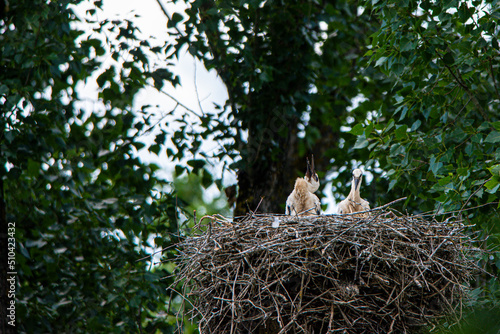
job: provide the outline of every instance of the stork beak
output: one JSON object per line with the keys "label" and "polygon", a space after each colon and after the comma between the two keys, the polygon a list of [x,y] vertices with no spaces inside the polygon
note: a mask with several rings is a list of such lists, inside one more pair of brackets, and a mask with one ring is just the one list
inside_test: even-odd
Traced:
{"label": "stork beak", "polygon": [[[312,170],[311,172],[311,168],[308,158],[306,158],[307,164],[306,177],[310,179],[313,174],[313,172]],[[313,171],[313,167],[312,169]]]}
{"label": "stork beak", "polygon": [[311,155],[311,176],[313,176],[314,177],[317,182],[318,180],[317,174],[315,170],[314,159],[314,155]]}
{"label": "stork beak", "polygon": [[354,178],[354,182],[355,190],[356,188],[357,190],[360,183],[361,179],[361,175],[360,177],[352,177]]}

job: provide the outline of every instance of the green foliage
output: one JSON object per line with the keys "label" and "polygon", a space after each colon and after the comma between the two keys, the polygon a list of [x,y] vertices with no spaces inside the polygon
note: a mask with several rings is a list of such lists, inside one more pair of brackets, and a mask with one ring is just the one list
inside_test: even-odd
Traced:
{"label": "green foliage", "polygon": [[467,312],[459,322],[451,324],[449,323],[445,323],[438,327],[437,333],[448,334],[493,334],[498,333],[498,329],[500,328],[500,307],[496,306],[497,307],[479,307],[471,311]]}
{"label": "green foliage", "polygon": [[[386,92],[392,97],[394,109],[380,109],[375,119],[364,126],[362,137],[366,138],[371,157],[377,160],[390,182],[389,190],[409,197],[406,203],[407,209],[414,212],[458,212],[484,236],[489,235],[486,247],[498,250],[500,238],[499,220],[500,215],[498,210],[500,179],[498,162],[500,158],[499,134],[500,108],[500,75],[498,69],[500,58],[497,36],[498,32],[497,24],[500,8],[498,1],[450,1],[446,2],[388,1],[374,1],[373,16],[381,22],[381,29],[371,35],[372,48],[367,53],[372,64],[392,82],[392,88]],[[481,261],[485,269],[497,276],[500,268],[496,265],[497,255],[486,255]],[[500,295],[496,276],[484,290],[493,303]]]}
{"label": "green foliage", "polygon": [[[451,212],[464,217],[482,237],[488,236],[485,247],[496,249],[500,241],[498,204],[499,200],[500,118],[498,20],[500,13],[498,1],[399,1],[393,0],[316,2],[295,0],[285,2],[193,1],[182,22],[180,14],[173,18],[170,26],[178,41],[176,52],[188,47],[190,53],[202,60],[209,69],[215,68],[228,88],[229,99],[227,105],[201,117],[199,131],[175,133],[178,159],[186,153],[197,154],[201,145],[187,145],[196,137],[195,142],[210,138],[221,141],[221,149],[212,156],[220,161],[228,157],[237,162],[230,166],[238,170],[239,198],[236,213],[241,214],[266,194],[264,211],[279,212],[296,176],[302,172],[304,156],[314,152],[322,181],[334,178],[332,188],[334,197],[340,201],[348,191],[346,185],[352,167],[361,164],[374,175],[376,180],[362,190],[373,206],[406,196],[405,209],[412,213],[430,212],[435,213]],[[495,277],[483,285],[483,297],[493,302],[500,296]],[[496,253],[478,260],[487,271],[498,275],[497,257]],[[176,30],[183,23],[186,33]]]}
{"label": "green foliage", "polygon": [[[367,51],[368,36],[378,29],[379,23],[371,19],[369,10],[361,11],[356,3],[349,1],[330,3],[295,0],[286,2],[194,1],[185,12],[184,21],[177,14],[170,26],[172,35],[176,36],[178,43],[175,47],[177,54],[187,47],[192,55],[202,60],[208,69],[215,69],[225,83],[229,97],[226,105],[203,114],[199,119],[199,128],[184,126],[173,134],[177,152],[171,157],[179,159],[188,154],[222,161],[233,160],[229,167],[238,171],[238,183],[239,189],[235,215],[241,215],[257,207],[264,212],[284,212],[284,203],[296,177],[304,172],[305,156],[315,155],[320,176],[324,180],[341,173],[334,185],[335,197],[340,199],[346,195],[344,186],[349,181],[351,168],[368,159],[368,152],[350,149],[361,145],[348,131],[354,122],[365,122],[378,102],[387,100],[383,94],[390,86],[384,75],[378,74],[363,56]],[[220,149],[209,155],[200,150],[200,145],[192,145],[208,138],[218,141]],[[358,104],[357,99],[361,96],[375,96],[376,101],[365,100]],[[375,173],[375,159],[365,165]],[[378,189],[373,189],[369,196],[373,201]],[[181,23],[186,32],[179,32]]]}
{"label": "green foliage", "polygon": [[225,195],[217,191],[215,187],[209,190],[210,187],[214,185],[212,175],[205,169],[201,169],[198,174],[192,173],[177,175],[174,179],[173,185],[175,190],[175,194],[180,202],[180,206],[184,208],[189,217],[196,211],[197,219],[200,219],[202,216],[207,215],[219,214],[229,218],[230,215],[227,200]]}
{"label": "green foliage", "polygon": [[[16,268],[18,279],[16,313],[19,332],[36,333],[56,332],[89,333],[171,332],[176,326],[175,321],[165,321],[168,297],[162,278],[170,273],[164,268],[150,269],[146,263],[136,261],[146,255],[147,247],[164,247],[172,242],[170,235],[177,232],[178,209],[173,194],[155,191],[162,183],[153,176],[158,166],[143,164],[136,156],[137,149],[141,148],[140,135],[150,127],[149,119],[131,108],[134,95],[155,75],[164,80],[175,80],[164,71],[150,74],[143,41],[137,40],[137,30],[130,21],[114,22],[100,22],[90,15],[90,22],[80,21],[71,8],[82,1],[20,1],[10,2],[10,9],[0,19],[0,126],[0,164],[6,216],[1,218],[2,232],[7,222],[16,222]],[[77,93],[77,85],[99,72],[97,81],[104,110],[81,110]],[[106,52],[117,62],[105,68],[100,57]],[[87,35],[79,27],[86,23],[94,23],[93,35]],[[99,10],[101,2],[96,0],[90,14]],[[117,38],[106,41],[100,39],[103,33]]]}
{"label": "green foliage", "polygon": [[[391,92],[396,109],[391,113],[380,112],[379,117],[386,117],[382,121],[374,120],[373,127],[364,132],[371,142],[372,156],[379,156],[379,152],[389,150],[390,154],[379,162],[397,181],[391,185],[400,187],[422,200],[413,203],[422,211],[431,210],[439,207],[446,211],[460,210],[486,202],[497,202],[498,176],[489,171],[500,157],[500,150],[497,143],[499,111],[498,72],[491,67],[500,59],[499,50],[495,46],[497,5],[486,2],[479,6],[472,6],[464,1],[453,1],[442,5],[411,1],[397,2],[384,1],[376,4],[373,12],[382,22],[382,28],[372,36],[373,49],[369,53],[372,63],[395,82]],[[422,180],[418,184],[411,180]]]}
{"label": "green foliage", "polygon": [[[331,179],[333,195],[338,201],[345,197],[351,168],[362,164],[375,178],[362,192],[376,206],[407,195],[406,209],[410,212],[460,212],[482,236],[489,235],[486,247],[498,247],[500,240],[498,204],[500,184],[500,120],[498,19],[500,12],[498,1],[448,1],[444,2],[377,0],[360,3],[352,1],[192,1],[185,13],[173,13],[167,27],[177,43],[151,48],[129,20],[100,22],[92,15],[98,12],[102,1],[95,1],[87,19],[78,19],[69,6],[83,1],[11,1],[9,10],[0,16],[0,50],[1,174],[7,214],[1,222],[16,221],[18,246],[17,269],[19,275],[18,314],[20,330],[30,332],[169,332],[177,326],[174,318],[166,315],[169,296],[159,278],[173,272],[172,251],[164,253],[167,263],[152,270],[136,259],[146,256],[145,247],[168,247],[178,236],[179,213],[185,206],[187,215],[203,206],[210,212],[225,213],[218,200],[205,207],[201,194],[214,183],[221,189],[223,184],[207,172],[208,159],[238,171],[237,216],[261,203],[261,211],[280,212],[295,178],[305,171],[304,157],[313,153],[323,186]],[[141,111],[131,109],[135,94],[146,85],[162,90],[167,82],[174,86],[182,82],[167,68],[153,68],[147,58],[152,53],[171,63],[187,49],[210,69],[215,69],[226,85],[229,97],[227,104],[192,115],[177,113],[176,126],[160,132],[147,150],[158,155],[167,140],[174,145],[166,154],[177,161],[193,158],[176,167],[177,176],[188,170],[190,176],[178,178],[173,185],[178,194],[154,190],[166,188],[153,174],[159,167],[142,163],[135,155],[144,147],[140,137],[155,127],[146,105]],[[92,113],[82,109],[75,88],[95,74],[103,107]],[[475,304],[494,304],[500,293],[497,278],[479,281]],[[477,259],[487,271],[498,275],[500,263],[498,252]],[[207,140],[217,141],[219,148],[206,153],[202,144]],[[87,36],[78,23],[88,20],[95,30]],[[180,307],[180,301],[171,301],[172,310]]]}

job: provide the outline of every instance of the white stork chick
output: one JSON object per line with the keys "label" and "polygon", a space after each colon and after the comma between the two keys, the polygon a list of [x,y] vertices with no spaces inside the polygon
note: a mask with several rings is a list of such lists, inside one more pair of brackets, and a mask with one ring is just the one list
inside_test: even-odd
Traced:
{"label": "white stork chick", "polygon": [[304,178],[296,178],[294,189],[287,199],[286,204],[286,214],[294,216],[297,215],[320,215],[320,202],[318,197],[313,193],[319,189],[319,178],[314,168],[314,157],[312,157],[312,163],[310,164],[307,158],[307,170]]}
{"label": "white stork chick", "polygon": [[363,172],[359,169],[355,169],[353,172],[353,178],[351,184],[351,189],[349,194],[346,199],[340,202],[338,206],[338,214],[345,214],[352,213],[369,210],[370,209],[369,202],[365,200],[360,197],[360,189],[362,181]]}

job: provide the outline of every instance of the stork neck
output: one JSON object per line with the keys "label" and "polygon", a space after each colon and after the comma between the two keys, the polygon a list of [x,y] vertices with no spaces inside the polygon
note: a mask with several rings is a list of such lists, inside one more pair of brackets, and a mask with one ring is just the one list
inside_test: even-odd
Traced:
{"label": "stork neck", "polygon": [[359,201],[361,199],[359,190],[361,185],[361,179],[360,179],[356,189],[356,183],[354,177],[351,183],[351,190],[349,194],[349,197],[355,201]]}

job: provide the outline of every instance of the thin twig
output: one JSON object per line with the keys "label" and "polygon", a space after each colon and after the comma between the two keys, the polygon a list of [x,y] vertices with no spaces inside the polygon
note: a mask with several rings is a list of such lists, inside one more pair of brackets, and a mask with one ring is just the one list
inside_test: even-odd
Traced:
{"label": "thin twig", "polygon": [[[348,329],[354,333],[369,332],[408,332],[459,307],[466,290],[466,281],[479,269],[469,254],[480,252],[473,241],[464,234],[465,227],[457,216],[444,223],[434,220],[426,221],[422,217],[402,215],[382,210],[406,198],[402,198],[375,209],[362,218],[346,215],[323,215],[307,217],[252,213],[240,220],[227,224],[225,219],[214,215],[203,217],[222,224],[205,231],[199,236],[188,237],[179,244],[175,287],[183,282],[194,307],[188,314],[192,317],[201,316],[200,332],[221,332],[232,333],[265,331],[269,333],[297,333],[324,332],[327,328],[336,330]],[[278,228],[271,227],[276,218],[281,221]],[[442,303],[441,298],[446,298],[450,303]],[[212,242],[206,243],[208,234]]]}
{"label": "thin twig", "polygon": [[381,206],[371,209],[363,211],[359,211],[354,213],[351,213],[339,214],[339,216],[349,216],[362,214],[369,213],[382,210],[394,204],[407,199],[407,197],[403,197],[393,201]]}
{"label": "thin twig", "polygon": [[[170,15],[160,0],[157,0],[157,2],[159,5],[162,11],[168,20],[169,21],[173,20],[172,19]],[[180,31],[176,25],[174,27],[177,31],[180,34],[178,35],[184,36],[184,34],[181,30]]]}

